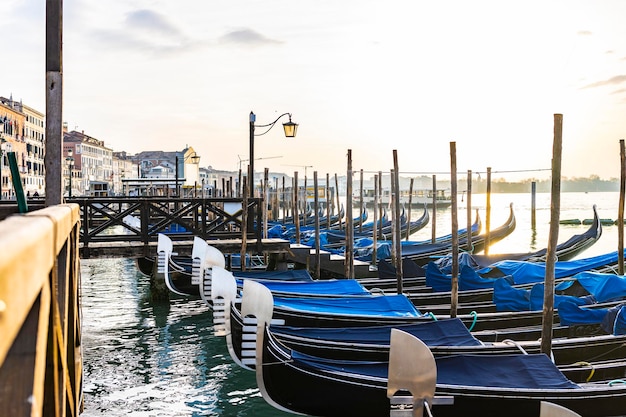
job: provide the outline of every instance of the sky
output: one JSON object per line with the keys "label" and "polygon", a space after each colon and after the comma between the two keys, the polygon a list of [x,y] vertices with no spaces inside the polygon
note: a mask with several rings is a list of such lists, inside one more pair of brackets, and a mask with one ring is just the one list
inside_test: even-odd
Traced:
{"label": "sky", "polygon": [[[526,1],[320,0],[109,0],[105,1],[65,0],[63,4],[63,119],[70,128],[104,141],[107,147],[132,154],[149,150],[177,151],[191,145],[201,157],[199,165],[228,170],[245,169],[249,156],[249,112],[254,111],[258,125],[271,123],[283,113],[289,113],[299,126],[296,138],[284,138],[281,124],[289,119],[284,115],[267,134],[255,137],[255,170],[313,175],[345,175],[351,149],[353,171],[363,170],[368,175],[393,169],[396,150],[399,170],[404,176],[436,174],[443,179],[451,168],[451,143],[455,143],[457,172],[492,170],[493,176],[512,180],[549,177],[553,152],[554,114],[563,114],[561,173],[567,177],[598,176],[605,179],[620,178],[620,139],[626,138],[626,0],[530,0]],[[3,37],[0,94],[45,112],[45,0],[4,0],[0,28]]]}

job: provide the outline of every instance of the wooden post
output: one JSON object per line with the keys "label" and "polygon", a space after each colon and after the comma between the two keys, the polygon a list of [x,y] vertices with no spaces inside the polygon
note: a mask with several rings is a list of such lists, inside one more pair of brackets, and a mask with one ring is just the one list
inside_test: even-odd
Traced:
{"label": "wooden post", "polygon": [[[237,197],[241,198],[243,184],[242,183],[242,172],[241,167],[238,172],[237,194]],[[213,196],[216,197],[217,195],[217,190],[214,188],[215,195]]]}
{"label": "wooden post", "polygon": [[299,216],[300,218],[299,207],[299,188],[298,175],[298,171],[294,171],[294,193],[293,216],[295,225],[296,233],[295,239],[297,244],[300,244],[300,221]]}
{"label": "wooden post", "polygon": [[491,167],[487,167],[487,180],[486,203],[486,231],[484,249],[484,254],[488,255],[489,251],[490,241],[490,236],[491,214]]}
{"label": "wooden post", "polygon": [[471,201],[472,195],[472,171],[468,169],[467,176],[467,202],[466,200],[467,208],[467,214],[466,218],[467,222],[467,250],[470,254],[473,252],[472,233],[472,205]]}
{"label": "wooden post", "polygon": [[63,132],[62,126],[63,84],[62,49],[63,42],[62,38],[63,26],[62,14],[63,6],[62,0],[46,0],[46,120],[45,133],[46,137],[44,162],[45,170],[45,199],[46,207],[63,203],[62,160]]}
{"label": "wooden post", "polygon": [[[364,173],[362,168],[360,171],[360,191],[359,196],[360,194],[359,205],[359,215],[361,216],[363,212],[363,207],[364,201],[363,202],[364,195],[363,197],[364,191],[363,183]],[[360,221],[359,224],[359,231],[361,234],[363,230],[362,226],[364,221]]]}
{"label": "wooden post", "polygon": [[326,215],[327,222],[326,228],[330,230],[331,224],[331,215],[332,215],[330,207],[331,198],[330,194],[329,177],[329,173],[326,173],[325,190],[324,195],[326,199]]}
{"label": "wooden post", "polygon": [[267,239],[268,215],[269,190],[269,168],[264,168],[264,176],[262,189],[263,191],[263,197],[261,202],[262,206],[263,223],[263,227],[262,236],[263,238]]}
{"label": "wooden post", "polygon": [[[303,185],[304,195],[304,200],[302,203],[302,207],[303,207],[302,211],[303,215],[303,226],[306,227],[307,225],[308,202],[307,199],[307,181],[306,168],[305,166],[304,187]],[[317,215],[317,213],[314,214]]]}
{"label": "wooden post", "polygon": [[537,203],[536,205],[537,197],[537,183],[538,182],[534,181],[530,183],[530,228],[534,231],[537,227]]}
{"label": "wooden post", "polygon": [[240,253],[241,265],[241,270],[245,272],[245,258],[247,251],[247,237],[248,225],[250,210],[247,209],[248,203],[248,188],[247,179],[248,177],[244,177],[242,187],[243,192],[242,215],[242,244]]}
{"label": "wooden post", "polygon": [[[341,209],[340,207],[339,192],[338,177],[336,173],[334,174],[335,186],[336,202],[337,212],[339,213]],[[343,226],[343,223],[340,219],[339,226],[339,230],[341,230]],[[346,214],[347,216],[347,211]]]}
{"label": "wooden post", "polygon": [[378,226],[379,218],[378,220],[379,200],[378,175],[374,175],[374,196],[373,217],[374,226],[372,230],[372,236],[373,246],[371,264],[377,268],[377,246]]}
{"label": "wooden post", "polygon": [[457,187],[457,179],[456,142],[450,142],[451,177],[451,201],[452,205],[451,209],[452,253],[451,289],[451,296],[450,315],[453,319],[457,315],[458,295],[458,258],[459,250],[458,227],[458,222]]}
{"label": "wooden post", "polygon": [[624,139],[619,140],[620,150],[620,190],[618,212],[618,275],[624,275],[624,207],[625,201],[626,179],[626,159]]}
{"label": "wooden post", "polygon": [[345,253],[345,262],[344,266],[346,278],[353,279],[354,277],[354,233],[352,207],[352,174],[353,176],[352,167],[352,154],[351,149],[349,149],[347,158],[346,191],[346,225],[345,234],[346,238]]}
{"label": "wooden post", "polygon": [[[320,218],[318,214],[315,217],[315,278],[320,280],[321,274],[321,268],[320,264],[321,260],[320,245]],[[315,192],[314,197],[314,209],[317,214],[319,210],[319,196],[317,191],[318,187],[318,178],[317,171],[314,171],[314,188]]]}
{"label": "wooden post", "polygon": [[[378,208],[379,212],[379,218],[382,220],[383,216],[383,205],[381,200],[382,192],[382,171],[379,171],[378,178],[378,196],[377,194],[379,206]],[[379,230],[379,236],[383,235],[382,234],[382,226],[383,228],[382,221],[381,221],[379,225],[378,224]]]}
{"label": "wooden post", "polygon": [[402,295],[403,289],[403,274],[402,261],[401,232],[400,209],[399,165],[398,162],[397,150],[393,150],[394,174],[392,178],[394,194],[394,223],[395,225],[393,237],[394,249],[396,265],[397,293]]}
{"label": "wooden post", "polygon": [[436,179],[436,175],[432,175],[432,188],[433,192],[432,207],[432,218],[431,225],[432,223],[431,232],[431,242],[434,243],[436,242],[436,196],[437,192]]}
{"label": "wooden post", "polygon": [[554,304],[554,287],[556,255],[556,249],[558,241],[560,205],[560,189],[561,165],[562,143],[562,132],[563,116],[560,114],[554,114],[554,136],[552,166],[551,205],[551,210],[549,240],[547,248],[545,280],[541,345],[541,352],[549,356],[551,353],[553,324]]}
{"label": "wooden post", "polygon": [[282,215],[282,220],[283,224],[285,223],[287,215],[287,211],[289,202],[286,198],[285,181],[285,177],[283,174],[282,181],[282,191],[281,195]]}
{"label": "wooden post", "polygon": [[412,205],[412,198],[414,183],[414,178],[411,178],[410,183],[409,192],[408,209],[407,230],[406,239],[408,242],[410,235],[411,213]]}

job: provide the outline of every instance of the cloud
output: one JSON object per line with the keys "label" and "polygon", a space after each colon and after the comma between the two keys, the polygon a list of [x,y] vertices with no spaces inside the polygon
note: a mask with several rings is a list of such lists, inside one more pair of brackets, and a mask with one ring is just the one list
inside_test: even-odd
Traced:
{"label": "cloud", "polygon": [[183,37],[182,33],[163,16],[150,10],[144,9],[143,10],[139,10],[129,13],[126,19],[125,23],[134,29],[137,29],[154,34],[165,36]]}
{"label": "cloud", "polygon": [[626,75],[619,75],[617,76],[611,77],[610,79],[593,83],[587,85],[582,87],[581,89],[592,88],[601,87],[611,85],[617,85],[626,82]]}
{"label": "cloud", "polygon": [[169,55],[193,51],[206,46],[207,42],[191,39],[181,30],[163,15],[148,9],[142,9],[128,13],[123,22],[123,26],[118,29],[96,30],[92,31],[92,36],[112,49],[131,51],[137,51],[157,55]]}
{"label": "cloud", "polygon": [[279,44],[283,43],[283,42],[267,38],[263,35],[251,29],[239,29],[227,33],[219,38],[218,42],[221,44],[236,44],[244,46],[263,46]]}

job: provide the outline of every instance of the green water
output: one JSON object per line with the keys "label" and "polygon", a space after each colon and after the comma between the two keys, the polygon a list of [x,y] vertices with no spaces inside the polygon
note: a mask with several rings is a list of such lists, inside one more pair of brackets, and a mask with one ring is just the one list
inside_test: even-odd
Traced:
{"label": "green water", "polygon": [[212,315],[202,300],[193,300],[172,296],[170,304],[148,302],[149,280],[137,272],[133,260],[125,259],[82,260],[83,348],[85,377],[84,392],[85,411],[81,416],[240,416],[276,416],[289,415],[274,409],[263,400],[256,386],[254,374],[238,367],[231,361],[223,338],[212,337]]}

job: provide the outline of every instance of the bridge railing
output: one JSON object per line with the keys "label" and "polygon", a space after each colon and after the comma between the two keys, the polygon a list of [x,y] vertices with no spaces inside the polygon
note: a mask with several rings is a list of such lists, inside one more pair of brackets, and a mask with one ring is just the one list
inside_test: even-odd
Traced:
{"label": "bridge railing", "polygon": [[[69,201],[79,204],[82,223],[80,231],[80,241],[84,247],[88,247],[91,242],[138,241],[145,243],[156,241],[159,233],[167,233],[174,241],[196,236],[206,239],[231,239],[242,238],[242,230],[246,230],[246,238],[261,240],[261,228],[253,225],[260,225],[262,220],[261,199],[219,198],[178,198],[156,197],[121,197],[76,197]],[[246,228],[242,223],[245,217]]]}
{"label": "bridge railing", "polygon": [[82,410],[82,362],[80,328],[79,285],[80,275],[78,247],[79,225],[79,208],[75,203],[50,207],[21,215],[13,215],[0,222],[0,416],[78,416]]}

